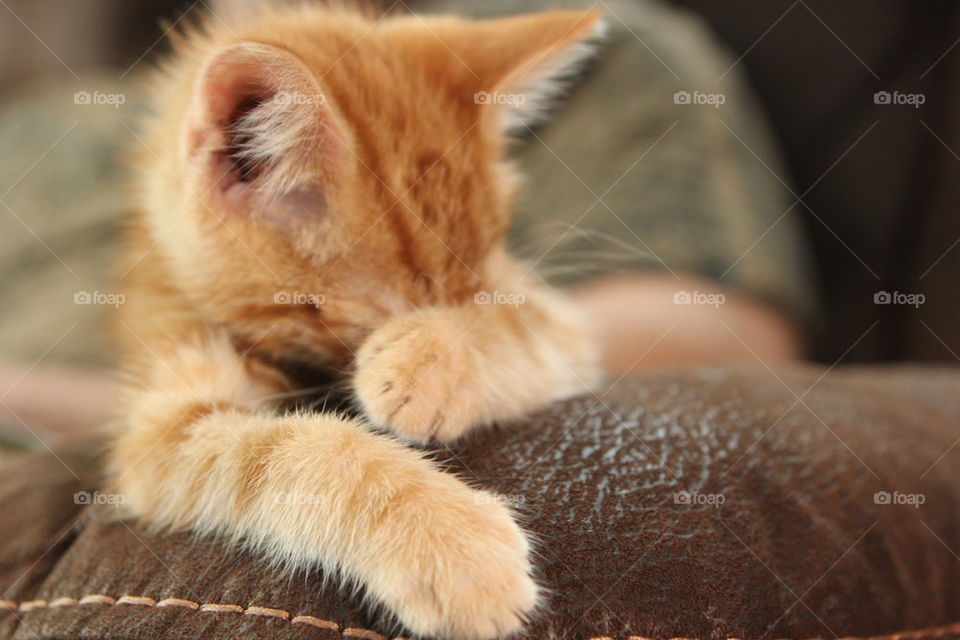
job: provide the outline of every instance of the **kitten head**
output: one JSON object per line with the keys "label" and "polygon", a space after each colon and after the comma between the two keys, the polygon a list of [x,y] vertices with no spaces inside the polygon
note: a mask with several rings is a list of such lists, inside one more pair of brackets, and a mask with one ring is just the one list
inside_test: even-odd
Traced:
{"label": "kitten head", "polygon": [[140,181],[149,244],[161,257],[174,284],[205,319],[255,339],[268,329],[273,349],[289,345],[337,356],[353,348],[372,329],[392,314],[430,304],[452,304],[467,300],[494,280],[505,262],[502,246],[517,180],[504,156],[508,131],[539,119],[563,82],[591,52],[585,43],[597,33],[600,23],[595,13],[556,11],[484,21],[447,17],[375,17],[329,6],[266,9],[229,25],[213,18],[178,39],[175,57],[154,80],[156,116],[147,128]]}

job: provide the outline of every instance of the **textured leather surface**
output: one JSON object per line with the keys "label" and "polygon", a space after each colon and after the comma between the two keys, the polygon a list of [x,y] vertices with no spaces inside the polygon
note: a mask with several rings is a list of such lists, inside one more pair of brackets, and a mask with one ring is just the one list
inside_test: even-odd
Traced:
{"label": "textured leather surface", "polygon": [[[960,638],[960,468],[960,371],[954,369],[825,371],[813,368],[787,371],[709,369],[665,373],[619,384],[602,397],[582,397],[559,404],[518,425],[495,427],[438,456],[470,482],[495,489],[517,506],[527,527],[536,534],[540,581],[551,589],[550,606],[529,627],[526,638],[729,638],[801,638],[881,635],[928,628],[908,638]],[[0,470],[0,591],[0,638],[198,639],[203,638],[373,638],[401,633],[318,575],[285,576],[218,541],[182,535],[153,537],[132,523],[116,522],[111,505],[74,505],[74,492],[97,490],[96,455],[89,446],[78,450],[26,456]],[[192,607],[210,603],[237,605],[226,609]]]}

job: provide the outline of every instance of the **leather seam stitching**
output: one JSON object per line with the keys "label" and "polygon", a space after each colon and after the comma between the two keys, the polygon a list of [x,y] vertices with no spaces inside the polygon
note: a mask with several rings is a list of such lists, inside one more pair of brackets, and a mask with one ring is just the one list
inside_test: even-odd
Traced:
{"label": "leather seam stitching", "polygon": [[[0,600],[0,612],[5,611],[26,613],[35,610],[87,605],[130,606],[142,606],[154,608],[181,607],[205,613],[228,613],[280,619],[292,624],[302,624],[338,632],[341,637],[361,640],[392,640],[388,637],[370,629],[343,626],[336,622],[308,615],[292,615],[288,610],[252,605],[245,607],[237,604],[223,603],[202,603],[187,599],[171,597],[158,600],[143,596],[126,595],[116,598],[102,594],[89,594],[78,599],[70,597],[59,597],[49,601],[41,599],[19,602]],[[960,621],[924,630],[908,631],[876,636],[846,636],[843,640],[907,640],[911,638],[935,638],[960,631]],[[616,640],[611,635],[590,636],[587,640]],[[625,640],[652,640],[644,636],[629,635]],[[676,637],[668,640],[698,640],[694,638]],[[409,640],[397,635],[393,640]],[[724,640],[742,640],[738,638],[727,638]]]}
{"label": "leather seam stitching", "polygon": [[[323,629],[333,630],[345,638],[355,638],[359,640],[389,640],[387,636],[369,629],[343,626],[336,622],[308,615],[300,615],[292,616],[288,610],[252,605],[245,607],[237,604],[221,603],[202,603],[182,598],[168,598],[157,600],[149,597],[126,595],[116,598],[102,594],[89,594],[78,599],[70,597],[59,597],[49,601],[41,599],[25,601],[19,603],[0,599],[0,612],[5,611],[26,613],[35,610],[87,605],[132,606],[144,606],[154,608],[180,607],[206,613],[230,613],[285,620],[291,624],[304,624]],[[401,637],[396,637],[391,640],[408,640]]]}

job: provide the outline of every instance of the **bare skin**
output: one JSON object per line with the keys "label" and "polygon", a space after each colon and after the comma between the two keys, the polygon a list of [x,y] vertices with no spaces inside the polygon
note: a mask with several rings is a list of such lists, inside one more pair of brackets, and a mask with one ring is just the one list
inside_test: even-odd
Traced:
{"label": "bare skin", "polygon": [[[613,377],[663,368],[764,362],[770,366],[802,359],[804,355],[803,339],[796,325],[777,309],[738,293],[725,290],[714,283],[689,277],[677,278],[662,274],[603,277],[570,293],[592,319],[604,346],[603,365],[608,374]],[[17,432],[17,436],[29,442],[31,430],[46,441],[57,441],[91,432],[107,419],[115,390],[110,376],[101,371],[64,367],[26,366],[3,362],[0,366],[0,421]],[[722,299],[720,304],[677,304],[673,296],[682,291],[711,295],[714,303]]]}
{"label": "bare skin", "polygon": [[37,436],[45,441],[58,441],[89,432],[101,426],[108,414],[116,390],[109,374],[100,370],[66,366],[36,365],[0,362],[0,427],[12,430],[13,437],[30,444]]}
{"label": "bare skin", "polygon": [[[796,325],[779,310],[767,304],[721,287],[715,283],[690,277],[675,278],[665,274],[604,277],[574,291],[572,296],[590,316],[599,333],[604,347],[603,362],[606,372],[613,376],[666,367],[749,363],[773,365],[803,359],[805,350],[801,334]],[[680,292],[698,292],[699,303],[678,304],[674,297]]]}

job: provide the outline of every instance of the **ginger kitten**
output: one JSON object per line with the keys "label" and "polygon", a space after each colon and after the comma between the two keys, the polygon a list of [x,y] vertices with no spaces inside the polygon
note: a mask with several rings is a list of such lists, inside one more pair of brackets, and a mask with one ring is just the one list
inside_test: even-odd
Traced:
{"label": "ginger kitten", "polygon": [[[485,21],[446,17],[371,17],[342,8],[302,7],[262,10],[229,24],[213,19],[177,38],[174,56],[153,79],[153,110],[136,163],[139,211],[130,228],[120,332],[130,384],[110,461],[111,477],[134,516],[157,528],[216,534],[243,541],[271,559],[295,567],[317,566],[359,584],[413,633],[467,639],[491,638],[516,630],[537,605],[539,589],[531,577],[528,541],[506,506],[439,469],[408,443],[451,440],[491,421],[510,420],[556,399],[587,389],[596,379],[596,347],[575,309],[505,254],[504,241],[517,179],[504,157],[508,128],[537,119],[563,79],[590,51],[584,43],[599,30],[595,13],[557,11]],[[296,392],[303,368],[346,370],[364,419],[332,413],[280,410],[284,397]]]}

